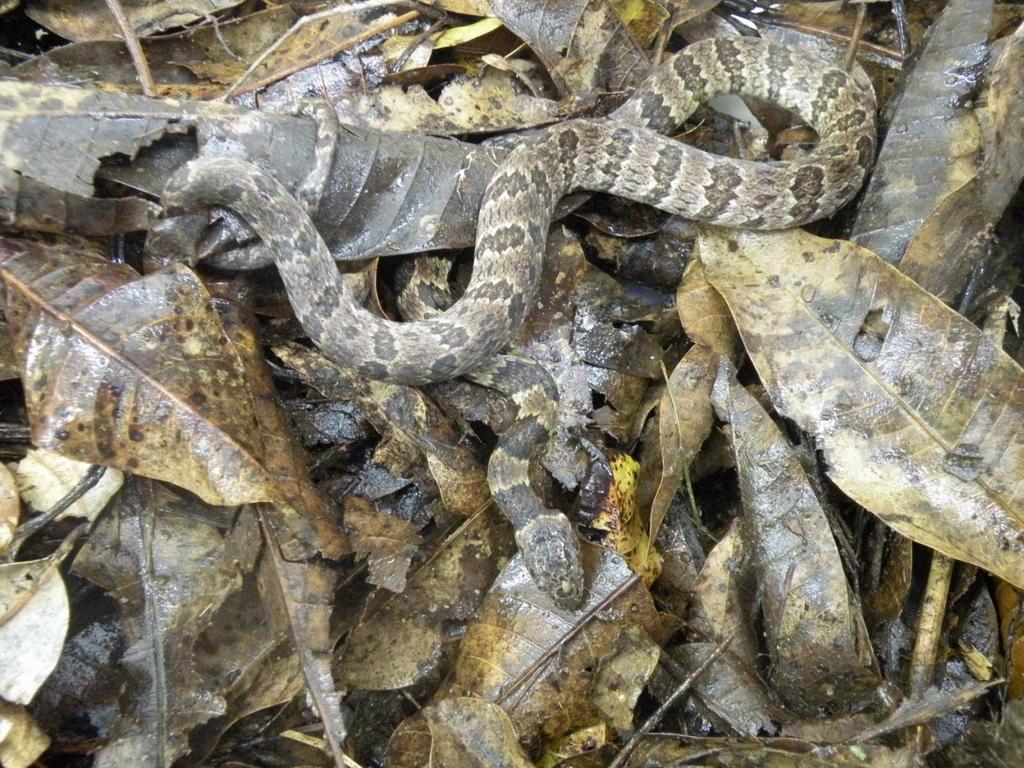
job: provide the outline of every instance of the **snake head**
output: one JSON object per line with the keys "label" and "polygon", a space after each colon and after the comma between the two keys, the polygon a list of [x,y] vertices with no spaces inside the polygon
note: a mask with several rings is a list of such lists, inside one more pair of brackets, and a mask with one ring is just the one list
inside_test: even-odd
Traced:
{"label": "snake head", "polygon": [[584,578],[579,542],[571,525],[563,514],[552,513],[535,517],[515,533],[517,544],[535,584],[562,609],[577,609],[582,601]]}

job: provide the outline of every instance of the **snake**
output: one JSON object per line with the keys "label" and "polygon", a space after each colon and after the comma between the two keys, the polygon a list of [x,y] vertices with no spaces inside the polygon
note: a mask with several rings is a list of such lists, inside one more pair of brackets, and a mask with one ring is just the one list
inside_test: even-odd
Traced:
{"label": "snake", "polygon": [[[322,353],[358,376],[416,386],[466,375],[509,396],[519,408],[516,423],[503,435],[488,464],[489,483],[496,502],[515,527],[517,543],[535,583],[561,607],[578,605],[585,591],[579,543],[565,515],[545,507],[530,487],[529,470],[553,430],[557,389],[541,365],[501,353],[533,305],[548,231],[559,200],[577,190],[609,193],[713,226],[772,230],[796,227],[832,214],[856,195],[875,156],[875,96],[848,72],[801,51],[759,38],[715,38],[695,42],[657,66],[634,94],[606,119],[580,118],[563,121],[523,140],[501,162],[488,184],[478,218],[472,273],[463,294],[447,309],[404,323],[371,314],[348,287],[304,206],[269,174],[237,158],[200,157],[181,167],[168,181],[161,199],[169,216],[215,205],[228,208],[247,220],[278,268],[298,321]],[[800,116],[820,137],[815,148],[793,159],[763,162],[714,155],[665,137],[712,97],[729,93],[772,101]]]}

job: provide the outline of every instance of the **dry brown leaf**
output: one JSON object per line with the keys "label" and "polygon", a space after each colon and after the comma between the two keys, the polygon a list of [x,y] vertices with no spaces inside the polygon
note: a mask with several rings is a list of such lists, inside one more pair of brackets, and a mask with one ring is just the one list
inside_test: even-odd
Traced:
{"label": "dry brown leaf", "polygon": [[1024,587],[1024,525],[1019,468],[1024,451],[1024,371],[978,329],[866,249],[793,230],[779,233],[703,234],[701,248],[709,279],[728,302],[748,352],[780,413],[814,436],[829,466],[829,476],[845,493],[901,533],[944,554],[978,565]]}
{"label": "dry brown leaf", "polygon": [[[35,449],[28,452],[18,464],[16,470],[17,486],[23,499],[39,511],[45,511],[56,505],[89,471],[93,465],[68,458],[51,450]],[[92,521],[122,486],[125,477],[119,470],[108,468],[96,483],[55,519],[79,517]]]}
{"label": "dry brown leaf", "polygon": [[715,383],[712,398],[718,416],[730,425],[744,509],[739,528],[760,595],[773,692],[793,711],[809,716],[825,705],[831,711],[861,705],[879,682],[873,671],[873,655],[864,623],[848,583],[830,525],[791,445],[754,397],[736,382],[733,365],[723,358]]}

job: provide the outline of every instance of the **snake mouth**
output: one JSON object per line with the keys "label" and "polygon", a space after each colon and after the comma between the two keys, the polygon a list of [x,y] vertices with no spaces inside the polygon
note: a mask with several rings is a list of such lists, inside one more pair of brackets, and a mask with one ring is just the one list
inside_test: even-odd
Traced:
{"label": "snake mouth", "polygon": [[584,576],[580,546],[572,526],[562,514],[552,513],[534,518],[516,533],[516,540],[527,568],[536,584],[559,608],[573,610],[580,606],[584,593]]}

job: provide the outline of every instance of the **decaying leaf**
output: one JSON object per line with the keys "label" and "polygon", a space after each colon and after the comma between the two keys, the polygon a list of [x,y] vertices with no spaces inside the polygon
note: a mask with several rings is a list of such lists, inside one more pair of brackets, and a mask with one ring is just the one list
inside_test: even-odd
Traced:
{"label": "decaying leaf", "polygon": [[36,444],[75,458],[167,480],[189,489],[213,504],[288,499],[264,459],[272,454],[259,428],[255,399],[208,295],[194,273],[181,265],[140,279],[127,265],[115,265],[85,253],[6,239],[3,244],[0,272],[5,288],[5,308],[25,367],[23,379]]}
{"label": "decaying leaf", "polygon": [[481,76],[460,77],[445,85],[436,100],[420,87],[387,86],[370,94],[354,94],[352,98],[341,100],[337,106],[347,123],[383,130],[443,135],[469,134],[524,129],[557,120],[564,110],[558,102],[524,93],[510,73],[489,67]]}
{"label": "decaying leaf", "polygon": [[684,482],[693,459],[711,432],[713,417],[710,395],[717,365],[717,355],[708,347],[699,344],[690,348],[669,376],[658,407],[658,438],[660,449],[660,477],[651,503],[650,522],[650,536],[655,537],[676,494]]}
{"label": "decaying leaf", "polygon": [[878,682],[872,670],[873,658],[862,616],[855,607],[830,526],[797,457],[783,435],[754,397],[735,381],[735,369],[724,359],[719,367],[712,398],[718,417],[731,425],[732,442],[744,506],[740,529],[761,596],[772,688],[792,711],[814,714],[825,701],[833,708],[845,709],[862,702]]}
{"label": "decaying leaf", "polygon": [[610,451],[607,458],[602,454],[593,455],[589,476],[580,489],[579,509],[586,514],[590,528],[606,532],[604,543],[624,558],[635,573],[640,574],[648,587],[658,577],[661,565],[660,557],[647,535],[637,506],[637,475],[640,465],[628,454]]}
{"label": "decaying leaf", "polygon": [[408,522],[375,510],[371,503],[351,495],[346,500],[344,512],[345,524],[349,528],[352,546],[356,553],[368,555],[369,576],[367,582],[397,593],[402,592],[406,584],[406,574],[412,558],[416,552],[419,539],[415,526]]}
{"label": "decaying leaf", "polygon": [[[17,486],[22,498],[37,510],[44,511],[52,507],[74,488],[93,465],[73,460],[51,450],[38,449],[30,451],[18,464],[16,471]],[[123,474],[118,470],[108,468],[96,484],[82,495],[56,519],[79,517],[92,521],[119,489],[123,483]]]}
{"label": "decaying leaf", "polygon": [[581,0],[573,0],[555,5],[530,3],[519,0],[492,0],[493,13],[511,30],[530,45],[547,67],[550,75],[564,95],[582,97],[601,92],[612,93],[635,86],[647,75],[650,63],[622,20],[610,4]]}
{"label": "decaying leaf", "polygon": [[59,568],[59,556],[39,560],[0,564],[0,698],[14,704],[28,704],[57,664],[64,644],[69,622],[69,607],[67,593]]}
{"label": "decaying leaf", "polygon": [[325,739],[331,754],[337,764],[344,764],[342,746],[347,731],[340,705],[341,699],[331,670],[331,654],[330,619],[335,583],[335,572],[316,562],[291,563],[284,559],[273,528],[264,513],[261,517],[261,526],[266,540],[265,555],[260,573],[262,593],[271,609],[285,617],[315,712],[323,724]]}
{"label": "decaying leaf", "polygon": [[[583,606],[575,612],[557,608],[532,583],[520,556],[512,559],[499,576],[463,638],[451,677],[435,695],[435,700],[472,695],[500,704],[510,717],[522,743],[532,750],[543,740],[557,738],[599,720],[610,720],[593,699],[597,679],[593,672],[622,654],[649,661],[653,643],[649,635],[659,633],[657,616],[648,593],[618,555],[602,548],[584,547],[584,565],[590,579]],[[415,717],[403,723],[392,739],[390,750],[395,766],[415,766],[429,748]],[[651,668],[642,664],[632,667],[639,675],[625,682],[620,694],[628,699],[637,696],[645,681],[638,678]],[[628,634],[631,626],[645,631],[646,635]]]}
{"label": "decaying leaf", "polygon": [[1024,587],[1024,522],[1021,511],[1019,464],[1024,453],[1022,369],[977,328],[862,247],[793,230],[784,233],[724,235],[709,232],[701,236],[701,248],[709,279],[726,299],[748,351],[779,412],[815,437],[829,466],[829,475],[846,494],[904,535],[950,556],[976,564]]}
{"label": "decaying leaf", "polygon": [[974,175],[982,138],[976,118],[961,102],[976,87],[987,53],[986,41],[992,18],[992,0],[953,0],[937,20],[900,98],[853,228],[852,239],[894,265],[899,263],[922,221],[934,210],[940,200]]}
{"label": "decaying leaf", "polygon": [[[28,14],[44,26],[69,40],[96,39],[107,39],[120,36],[120,30],[103,0],[76,0],[72,4],[59,0],[30,0]],[[124,4],[126,14],[133,28],[141,35],[145,35],[211,18],[213,14],[239,4],[242,0],[133,0]]]}
{"label": "decaying leaf", "polygon": [[435,404],[418,389],[386,382],[354,379],[346,370],[314,351],[296,344],[285,344],[274,347],[275,354],[288,364],[310,385],[332,398],[356,400],[367,412],[374,427],[380,434],[393,437],[423,453],[432,476],[448,509],[463,516],[473,515],[491,502],[485,470]]}
{"label": "decaying leaf", "polygon": [[494,507],[490,506],[471,517],[444,541],[437,550],[410,575],[404,593],[379,595],[380,601],[351,633],[340,657],[340,679],[351,688],[382,690],[401,688],[415,684],[437,670],[448,650],[444,641],[453,624],[465,623],[477,610],[503,561],[515,550],[510,528]]}
{"label": "decaying leaf", "polygon": [[129,644],[121,661],[129,675],[122,699],[120,717],[112,724],[108,744],[97,754],[97,766],[166,766],[188,751],[187,737],[192,728],[225,713],[226,707],[219,681],[202,678],[197,671],[194,648],[198,637],[215,616],[216,609],[241,585],[242,572],[253,564],[237,562],[239,554],[214,527],[188,514],[190,507],[149,481],[134,479],[118,496],[116,514],[102,518],[74,562],[74,571],[109,590],[123,605],[123,631]]}
{"label": "decaying leaf", "polygon": [[979,270],[986,260],[985,253],[995,227],[1024,178],[1024,39],[1024,23],[1011,37],[991,72],[988,107],[990,127],[984,160],[976,175],[946,197],[923,223],[908,247],[900,266],[901,270],[923,287],[949,303],[955,301],[964,289],[972,272]]}
{"label": "decaying leaf", "polygon": [[532,768],[532,764],[519,745],[513,725],[503,710],[494,704],[478,698],[463,697],[443,700],[424,709],[423,714],[430,731],[431,743],[429,767],[436,768]]}

